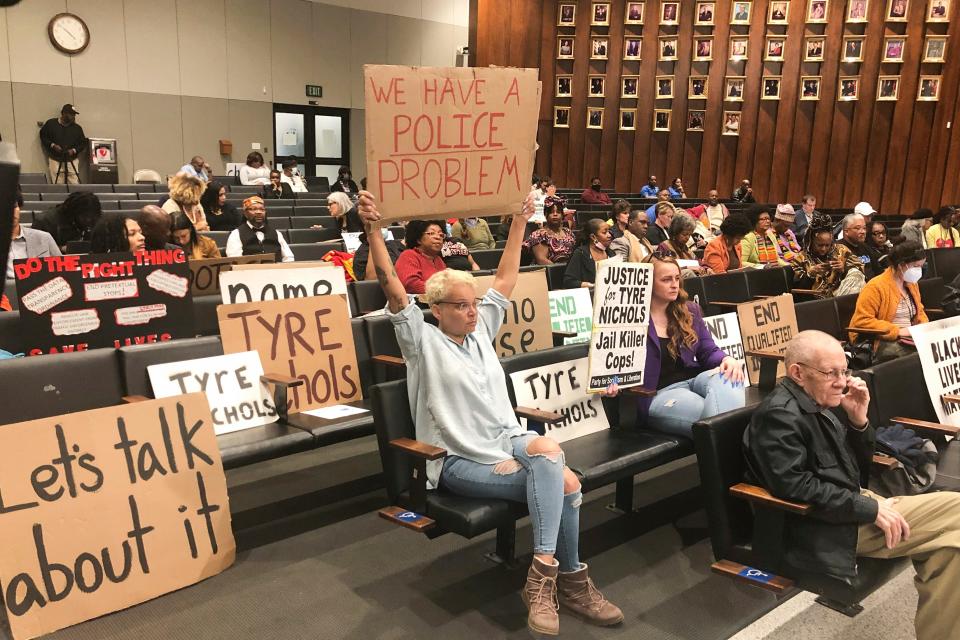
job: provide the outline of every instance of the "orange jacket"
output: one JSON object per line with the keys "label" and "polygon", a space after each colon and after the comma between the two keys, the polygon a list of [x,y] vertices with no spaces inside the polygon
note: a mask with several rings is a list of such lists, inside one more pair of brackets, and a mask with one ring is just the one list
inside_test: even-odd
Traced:
{"label": "orange jacket", "polygon": [[[880,338],[889,341],[896,341],[899,336],[899,327],[892,323],[900,298],[900,293],[895,281],[892,267],[886,269],[882,274],[869,281],[859,294],[855,310],[850,322],[850,326],[886,331]],[[907,291],[916,305],[917,313],[912,319],[912,324],[920,324],[928,322],[921,299],[918,286],[914,283],[904,283]],[[851,341],[856,339],[856,333],[850,333]]]}
{"label": "orange jacket", "polygon": [[[707,244],[701,264],[706,267],[710,268],[714,273],[725,273],[729,268],[730,261],[729,250],[722,235],[716,237]],[[742,252],[741,243],[737,242],[735,246],[735,251],[742,269]]]}

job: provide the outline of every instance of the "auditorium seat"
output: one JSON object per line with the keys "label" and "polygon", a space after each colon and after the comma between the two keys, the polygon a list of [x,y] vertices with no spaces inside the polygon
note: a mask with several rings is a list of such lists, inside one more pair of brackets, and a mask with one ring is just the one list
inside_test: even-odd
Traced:
{"label": "auditorium seat", "polygon": [[927,249],[928,261],[932,263],[933,275],[940,277],[947,283],[951,282],[960,272],[960,248],[944,248],[940,249]]}
{"label": "auditorium seat", "polygon": [[97,194],[101,201],[104,202],[109,200],[122,201],[139,201],[138,193],[134,192],[107,193],[106,192]]}
{"label": "auditorium seat", "polygon": [[204,337],[179,339],[156,343],[123,347],[118,350],[121,370],[124,380],[126,395],[138,395],[154,397],[146,367],[153,365],[222,355],[223,351],[219,335]]}
{"label": "auditorium seat", "polygon": [[330,217],[329,211],[328,207],[324,206],[295,205],[293,215],[298,217],[303,216],[323,216]]}
{"label": "auditorium seat", "polygon": [[363,280],[350,283],[348,286],[353,292],[355,301],[354,312],[358,314],[363,314],[380,309],[383,309],[386,304],[386,297],[378,281],[374,280]]}
{"label": "auditorium seat", "polygon": [[828,334],[840,341],[845,342],[848,336],[844,330],[845,325],[841,325],[837,311],[836,303],[834,297],[807,301],[795,304],[795,314],[797,321],[798,331],[817,330]]}
{"label": "auditorium seat", "polygon": [[548,290],[559,290],[564,288],[562,283],[564,274],[566,267],[566,263],[550,264],[546,268],[546,274],[548,286]]}
{"label": "auditorium seat", "polygon": [[[155,198],[150,201],[146,201],[141,199],[135,200],[122,200],[118,201],[119,207],[121,210],[128,211],[138,211],[142,208],[151,204],[156,204],[157,199]],[[158,194],[150,194],[155,196]]]}
{"label": "auditorium seat", "polygon": [[57,203],[62,202],[66,199],[69,194],[65,192],[40,192],[41,200],[47,202]]}
{"label": "auditorium seat", "polygon": [[287,233],[290,243],[308,243],[328,241],[337,239],[341,236],[337,231],[328,229],[290,229]]}
{"label": "auditorium seat", "polygon": [[[398,358],[402,357],[392,322],[388,316],[375,316],[364,319],[364,326],[371,357],[382,356],[392,356]],[[374,361],[371,365],[372,372],[371,376],[373,383],[377,383],[394,380],[405,375],[405,369],[380,363]]]}
{"label": "auditorium seat", "polygon": [[495,269],[498,267],[503,251],[498,249],[491,250],[481,250],[472,252],[471,254],[474,260],[481,269]]}
{"label": "auditorium seat", "polygon": [[308,229],[315,225],[321,225],[325,228],[339,232],[339,220],[331,216],[305,216],[293,215],[291,218],[291,227],[297,229]]}
{"label": "auditorium seat", "polygon": [[793,270],[788,267],[779,267],[781,268],[754,269],[745,272],[748,291],[750,298],[756,298],[762,296],[776,296],[789,292],[793,277]]}
{"label": "auditorium seat", "polygon": [[286,230],[290,229],[291,225],[290,221],[290,217],[286,216],[272,216],[268,218],[271,226],[276,229],[281,230],[285,232],[285,237],[287,237]]}
{"label": "auditorium seat", "polygon": [[3,292],[7,297],[11,305],[12,309],[17,310],[19,307],[19,299],[16,286],[16,279],[5,279]]}
{"label": "auditorium seat", "polygon": [[19,325],[19,311],[0,311],[0,348],[14,354],[24,353],[26,346]]}
{"label": "auditorium seat", "polygon": [[344,251],[343,241],[330,241],[317,243],[295,244],[291,243],[290,248],[294,255],[297,261],[306,261],[319,260],[330,251]]}
{"label": "auditorium seat", "polygon": [[114,184],[113,189],[114,193],[154,193],[154,185],[148,184]]}
{"label": "auditorium seat", "polygon": [[220,334],[217,313],[217,306],[222,304],[222,297],[218,294],[214,295],[198,296],[193,297],[194,331],[198,336],[215,336]]}
{"label": "auditorium seat", "polygon": [[31,185],[29,191],[34,191],[40,193],[67,193],[67,185],[61,184],[52,184],[39,183]]}
{"label": "auditorium seat", "polygon": [[225,247],[228,237],[231,232],[227,231],[206,231],[201,234],[214,240],[218,247]]}
{"label": "auditorium seat", "polygon": [[19,179],[20,185],[42,185],[47,184],[47,178],[46,174],[40,173],[21,173]]}
{"label": "auditorium seat", "polygon": [[[714,315],[728,311],[729,309],[712,308],[707,305],[704,293],[703,282],[702,278],[697,277],[682,279],[681,286],[687,294],[689,301],[694,302],[701,306],[704,315]],[[713,309],[716,313],[709,313]]]}
{"label": "auditorium seat", "polygon": [[328,177],[322,176],[306,176],[305,180],[308,187],[312,191],[330,192],[329,191],[330,186]]}
{"label": "auditorium seat", "polygon": [[700,303],[706,315],[714,315],[735,310],[736,303],[742,303],[750,299],[745,272],[729,272],[727,273],[705,276],[701,279],[706,301]]}
{"label": "auditorium seat", "polygon": [[111,184],[91,184],[71,184],[67,185],[67,192],[81,192],[81,191],[97,193],[113,193],[113,189]]}

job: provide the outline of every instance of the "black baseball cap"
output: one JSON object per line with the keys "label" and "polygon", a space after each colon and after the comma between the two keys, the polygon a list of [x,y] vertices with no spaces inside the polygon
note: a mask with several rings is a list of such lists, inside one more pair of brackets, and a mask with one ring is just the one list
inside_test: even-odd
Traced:
{"label": "black baseball cap", "polygon": [[69,113],[73,115],[78,115],[79,113],[72,104],[64,104],[61,110],[61,113]]}

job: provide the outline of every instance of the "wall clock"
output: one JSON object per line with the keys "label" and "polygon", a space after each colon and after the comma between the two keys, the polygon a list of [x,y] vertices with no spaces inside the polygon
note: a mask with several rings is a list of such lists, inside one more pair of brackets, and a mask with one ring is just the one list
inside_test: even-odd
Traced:
{"label": "wall clock", "polygon": [[74,55],[83,51],[88,45],[90,41],[90,33],[86,24],[80,17],[70,13],[61,13],[54,16],[48,24],[48,35],[53,46],[64,53]]}

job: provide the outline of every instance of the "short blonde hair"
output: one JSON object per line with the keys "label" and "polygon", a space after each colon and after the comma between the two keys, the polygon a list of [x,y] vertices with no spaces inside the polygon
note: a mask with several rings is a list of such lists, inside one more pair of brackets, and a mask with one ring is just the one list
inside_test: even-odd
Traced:
{"label": "short blonde hair", "polygon": [[449,268],[442,271],[437,272],[428,278],[425,284],[425,291],[423,298],[428,305],[432,305],[438,303],[446,297],[453,286],[464,284],[471,286],[476,291],[476,281],[473,275],[468,272]]}
{"label": "short blonde hair", "polygon": [[185,174],[177,174],[168,181],[169,196],[175,203],[189,205],[198,204],[206,188],[206,184],[201,179]]}

